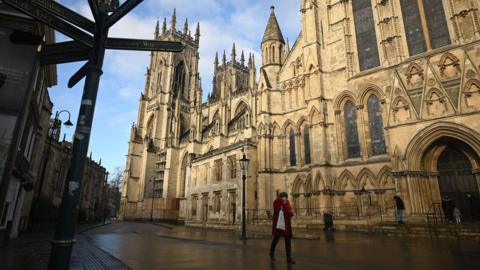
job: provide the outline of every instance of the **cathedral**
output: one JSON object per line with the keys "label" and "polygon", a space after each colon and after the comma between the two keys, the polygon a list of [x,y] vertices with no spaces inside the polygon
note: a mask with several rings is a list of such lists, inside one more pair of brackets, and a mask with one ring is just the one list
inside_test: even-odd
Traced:
{"label": "cathedral", "polygon": [[[200,25],[192,36],[187,23],[178,31],[175,11],[167,28],[166,19],[155,27],[155,40],[181,41],[186,49],[181,53],[152,52],[144,90],[140,98],[137,122],[132,126],[125,172],[120,217],[126,220],[176,220],[192,226],[219,226],[235,228],[241,223],[242,173],[246,174],[246,194],[247,222],[253,223],[270,220],[272,203],[279,192],[287,191],[296,213],[295,226],[319,222],[323,212],[331,212],[338,222],[373,222],[395,217],[393,195],[399,191],[406,205],[406,221],[427,223],[430,218],[442,215],[442,202],[450,201],[460,210],[466,221],[480,221],[480,3],[474,0],[300,0],[298,6],[301,17],[300,33],[291,47],[282,35],[281,23],[272,6],[261,44],[261,58],[256,62],[253,55],[237,52],[234,45],[228,58],[226,52],[215,57],[212,89],[204,100],[199,70]],[[248,171],[242,172],[239,163],[244,154],[250,161]]]}

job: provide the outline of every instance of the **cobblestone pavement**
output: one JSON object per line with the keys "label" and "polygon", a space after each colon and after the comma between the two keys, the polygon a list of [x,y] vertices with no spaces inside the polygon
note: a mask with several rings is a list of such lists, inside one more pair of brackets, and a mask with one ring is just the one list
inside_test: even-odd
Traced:
{"label": "cobblestone pavement", "polygon": [[[51,246],[49,241],[53,233],[51,232],[43,232],[41,233],[32,233],[23,235],[17,239],[11,240],[7,246],[0,249],[0,270],[40,270],[47,269]],[[89,241],[88,237],[81,233],[76,236],[77,242],[72,253],[71,265],[70,269],[75,270],[108,270],[112,269],[127,270],[130,268],[117,259],[106,252],[95,246]],[[87,226],[81,226],[79,230],[84,230],[92,225]]]}
{"label": "cobblestone pavement", "polygon": [[167,228],[150,224],[123,222],[95,229],[85,233],[95,245],[121,260],[134,270],[155,269],[230,269],[340,269],[345,270],[356,269],[422,270],[477,269],[480,264],[480,242],[452,241],[411,238],[407,239],[357,233],[336,232],[327,234],[315,240],[293,239],[293,257],[298,261],[295,266],[286,266],[282,239],[277,248],[277,259],[275,263],[271,263],[268,256],[269,239],[250,239],[243,243],[233,232],[223,231],[212,231],[179,227]]}

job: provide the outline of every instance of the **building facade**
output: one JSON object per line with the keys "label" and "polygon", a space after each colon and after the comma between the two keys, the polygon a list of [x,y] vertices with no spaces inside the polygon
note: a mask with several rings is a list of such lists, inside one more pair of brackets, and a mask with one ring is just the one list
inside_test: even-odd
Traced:
{"label": "building facade", "polygon": [[[71,159],[72,143],[68,141],[60,139],[61,129],[61,125],[60,121],[50,120],[50,126],[47,140],[44,146],[43,152],[40,156],[42,159],[42,166],[39,172],[40,177],[43,173],[43,182],[36,185],[36,190],[35,199],[32,206],[31,217],[35,223],[44,222],[52,222],[57,219],[65,188],[65,184]],[[108,209],[108,187],[107,182],[108,172],[101,164],[101,160],[97,162],[90,155],[87,159],[85,165],[84,173],[78,206],[78,221],[98,221],[103,219]]]}
{"label": "building facade", "polygon": [[0,0],[0,45],[1,49],[0,66],[0,246],[10,238],[14,238],[27,227],[34,186],[36,182],[41,161],[41,153],[47,134],[52,105],[48,93],[48,87],[56,85],[57,81],[56,65],[43,66],[39,64],[39,53],[44,45],[55,42],[54,31],[42,24],[5,5]]}
{"label": "building facade", "polygon": [[[262,55],[258,81],[253,58],[244,73],[233,49],[230,62],[224,56],[220,65],[216,60],[212,92],[204,105],[201,101],[202,91],[198,74],[198,31],[193,45],[185,41],[188,28],[181,32],[175,30],[175,18],[168,32],[165,23],[159,39],[178,40],[186,43],[187,49],[180,55],[153,53],[145,90],[141,99],[138,119],[133,128],[126,170],[121,215],[125,218],[165,217],[156,209],[176,209],[170,214],[191,224],[234,224],[239,222],[241,186],[238,164],[243,148],[250,160],[247,184],[247,204],[250,221],[270,217],[272,203],[279,191],[288,191],[297,214],[296,224],[314,222],[323,211],[331,211],[339,219],[372,220],[383,215],[393,216],[393,194],[401,191],[409,220],[425,221],[430,214],[441,214],[441,200],[453,200],[468,221],[480,219],[480,50],[479,2],[472,0],[382,0],[328,1],[302,0],[299,4],[302,22],[299,36],[291,48],[284,40],[273,6],[261,45]],[[161,198],[163,205],[152,204],[152,198]],[[179,89],[187,89],[184,96]]]}

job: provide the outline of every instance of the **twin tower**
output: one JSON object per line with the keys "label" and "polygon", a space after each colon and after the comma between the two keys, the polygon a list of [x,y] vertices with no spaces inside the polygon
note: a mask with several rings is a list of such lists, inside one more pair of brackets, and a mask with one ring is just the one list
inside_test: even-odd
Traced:
{"label": "twin tower", "polygon": [[[247,141],[254,145],[256,138],[255,130],[257,101],[256,65],[253,53],[246,56],[243,50],[238,56],[234,43],[228,60],[225,50],[220,60],[218,53],[215,57],[212,88],[204,103],[199,68],[200,25],[198,23],[193,36],[186,19],[182,30],[177,30],[177,17],[175,9],[168,27],[166,17],[161,26],[158,20],[155,30],[155,39],[167,41],[180,41],[185,47],[183,53],[151,52],[150,63],[147,70],[145,87],[140,99],[137,120],[132,127],[124,179],[125,184],[122,196],[122,216],[127,219],[148,218],[150,214],[160,218],[177,219],[182,206],[179,201],[185,198],[189,192],[189,183],[195,182],[194,186],[202,187],[209,186],[211,177],[222,178],[221,161],[227,150],[237,154],[244,146],[234,150],[232,146]],[[279,71],[287,53],[288,49],[280,29],[272,6],[271,13],[262,43],[262,71],[272,75]],[[233,154],[229,154],[229,160],[231,168],[237,165]],[[163,209],[153,214],[153,209]],[[206,164],[212,159],[211,165]]]}

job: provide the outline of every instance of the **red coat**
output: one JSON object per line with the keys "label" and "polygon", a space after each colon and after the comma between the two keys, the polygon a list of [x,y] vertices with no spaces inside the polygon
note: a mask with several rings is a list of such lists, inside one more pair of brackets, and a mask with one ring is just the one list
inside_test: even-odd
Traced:
{"label": "red coat", "polygon": [[[292,236],[291,218],[294,216],[292,208],[288,200],[286,204],[284,204],[281,198],[278,198],[274,201],[273,206],[274,212],[272,226],[272,235],[275,236]],[[285,230],[280,230],[276,228],[279,213],[282,208],[283,208],[284,215],[285,221]]]}

